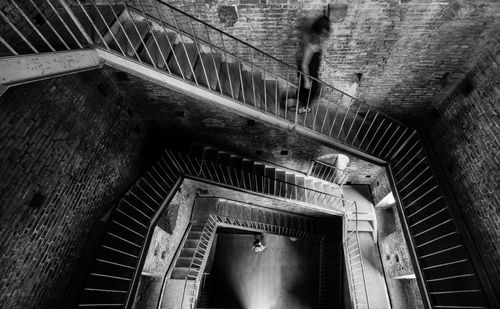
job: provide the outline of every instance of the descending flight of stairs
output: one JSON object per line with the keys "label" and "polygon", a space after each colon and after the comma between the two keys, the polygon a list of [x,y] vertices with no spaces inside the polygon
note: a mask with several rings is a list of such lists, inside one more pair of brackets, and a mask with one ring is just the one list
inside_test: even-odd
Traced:
{"label": "descending flight of stairs", "polygon": [[322,236],[315,232],[315,221],[311,218],[304,216],[272,210],[217,198],[210,199],[197,199],[194,207],[190,229],[185,238],[166,286],[161,307],[166,309],[181,308],[193,308],[197,301],[200,283],[215,233],[215,226],[221,226],[232,227],[254,231],[271,233],[291,237],[296,237],[315,240],[319,240]]}
{"label": "descending flight of stairs", "polygon": [[[184,176],[203,178],[203,164],[212,161],[171,151],[167,151],[163,157],[136,183],[122,199],[113,214],[110,225],[79,301],[79,307],[123,306],[131,300],[127,298],[133,293],[141,267],[141,256],[147,251],[148,239],[161,211],[172,197]],[[276,234],[315,239],[319,239],[312,221],[302,216],[273,212],[241,205],[233,202],[217,204],[217,210],[206,221],[193,222],[170,279],[182,280],[182,286],[178,284],[178,288],[185,292],[185,299],[195,297],[198,286],[192,282],[185,282],[186,277],[198,277],[202,268],[205,253],[209,250],[215,224],[228,225],[271,232]],[[207,179],[236,187],[271,196],[281,196],[279,173],[272,174],[268,173],[266,177],[269,181],[254,181],[246,186],[241,174],[227,169],[213,169],[212,177]],[[304,188],[302,193],[297,193],[296,186],[289,182],[282,196],[297,201],[317,202],[320,207],[328,202],[339,204],[337,211],[344,211],[338,197],[322,192]],[[267,170],[264,164],[258,164],[261,168],[249,170],[250,179],[257,179],[257,171]],[[218,158],[231,158],[225,153],[211,149]],[[246,160],[252,164],[257,166],[257,162]],[[225,161],[217,161],[218,165]],[[318,189],[318,184],[312,186]],[[321,187],[325,188],[322,180]],[[277,168],[272,168],[273,173]],[[325,208],[324,210],[336,210]]]}
{"label": "descending flight of stairs", "polygon": [[[335,111],[329,107],[319,106],[313,112],[300,116],[284,102],[295,93],[297,86],[279,76],[273,75],[247,61],[242,61],[232,53],[210,45],[221,38],[211,30],[195,29],[200,37],[194,37],[186,20],[174,20],[174,14],[163,16],[161,20],[148,14],[146,19],[141,9],[119,6],[97,6],[87,5],[83,8],[76,6],[72,8],[72,13],[77,19],[83,30],[94,44],[103,49],[153,67],[158,70],[225,96],[266,113],[281,117],[291,121],[301,119],[302,124],[328,135],[334,135],[352,143],[356,142],[380,153],[386,148],[389,137],[394,138],[377,122],[377,117],[360,107],[354,116],[342,111]],[[57,37],[49,26],[44,24],[39,31],[53,46],[57,50],[65,50],[61,42],[70,49],[77,49],[89,45],[81,30],[73,23],[70,15],[63,11],[58,17],[53,17],[50,22],[59,32]],[[39,52],[51,51],[40,36],[34,34],[28,38]],[[386,137],[383,143],[372,138],[366,138],[365,133],[373,128],[380,137]],[[15,47],[21,53],[28,53],[31,49],[22,43]],[[365,127],[361,127],[352,120],[363,119]],[[322,114],[329,115],[323,120],[315,119]],[[358,108],[355,101],[351,109]],[[219,46],[224,43],[218,42]]]}
{"label": "descending flight of stairs", "polygon": [[124,306],[127,300],[128,292],[137,279],[140,267],[140,260],[148,244],[148,234],[162,210],[172,197],[180,183],[179,179],[181,175],[172,163],[167,160],[160,160],[148,170],[122,198],[113,213],[106,233],[80,298],[79,307],[89,307]]}
{"label": "descending flight of stairs", "polygon": [[[336,196],[341,196],[342,192],[342,187],[336,184],[314,177],[307,175],[268,163],[259,162],[249,159],[237,154],[217,149],[211,146],[206,145],[194,144],[191,149],[191,154],[195,159],[204,160],[216,167],[221,169],[230,175],[232,174],[235,181],[242,184],[246,181],[245,176],[251,174],[257,177],[255,181],[258,187],[262,188],[263,193],[268,193],[272,195],[295,198],[300,197],[305,200],[306,196],[305,189],[321,192]],[[279,182],[271,185],[271,180],[278,180]],[[232,178],[228,176],[228,179]]]}
{"label": "descending flight of stairs", "polygon": [[[463,232],[464,228],[456,218],[438,177],[432,166],[428,152],[415,131],[382,114],[359,103],[354,102],[343,110],[339,107],[335,113],[321,106],[298,122],[295,114],[294,128],[304,134],[315,134],[344,149],[379,163],[388,163],[388,170],[402,216],[402,223],[409,240],[410,251],[415,252],[416,269],[425,303],[434,308],[489,308],[498,302],[488,286],[487,278],[472,250],[465,249],[473,245]],[[58,13],[47,17],[49,22],[40,23],[38,32],[27,33],[23,39],[15,38],[15,31],[9,32],[0,48],[0,57],[97,47],[165,73],[214,91],[268,114],[289,120],[291,115],[284,111],[280,97],[288,92],[290,85],[280,78],[270,78],[260,70],[240,61],[225,50],[217,50],[205,41],[194,38],[182,25],[180,31],[172,19],[163,22],[151,16],[147,22],[139,8],[132,8],[86,5],[86,11],[76,5],[71,8],[72,14],[58,6]],[[152,170],[149,183],[139,183],[123,198],[114,215],[112,223],[82,298],[82,305],[102,301],[114,304],[125,303],[127,291],[134,279],[140,254],[143,250],[148,228],[179,176]],[[288,190],[288,172],[252,164],[243,160],[239,163],[230,156],[217,154],[215,158],[206,160],[213,166],[198,166],[198,170],[205,179],[254,191],[325,206],[324,201],[331,205],[331,200],[318,193],[308,194],[306,178],[296,177],[294,181],[299,187]],[[317,115],[326,115],[320,123],[309,121]],[[287,181],[269,181],[268,174]],[[309,188],[331,190],[317,183]],[[237,176],[230,168],[242,165]],[[257,178],[247,179],[249,168]],[[361,223],[357,228],[369,230],[365,223]],[[183,171],[192,171],[188,166]],[[10,50],[5,43],[12,44]]]}
{"label": "descending flight of stairs", "polygon": [[397,194],[402,203],[402,210],[406,218],[406,223],[413,236],[412,240],[418,255],[418,259],[429,290],[429,296],[435,304],[434,308],[488,308],[488,304],[470,258],[456,224],[441,192],[435,175],[423,148],[421,141],[417,138],[413,138],[393,161],[392,172],[398,188]]}

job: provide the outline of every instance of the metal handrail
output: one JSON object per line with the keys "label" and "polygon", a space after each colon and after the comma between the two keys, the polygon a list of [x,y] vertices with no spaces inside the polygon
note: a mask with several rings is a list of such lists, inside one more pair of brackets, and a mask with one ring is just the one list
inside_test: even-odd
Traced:
{"label": "metal handrail", "polygon": [[[346,182],[351,173],[350,171],[340,169],[330,164],[325,163],[318,160],[313,160],[313,164],[309,173],[308,172],[308,176],[311,176],[340,185],[341,186]],[[321,165],[321,170],[318,174],[314,169],[316,164]],[[329,171],[325,176],[326,169],[330,169],[334,171],[332,175]]]}
{"label": "metal handrail", "polygon": [[[206,22],[195,17],[167,3],[162,0],[154,0],[159,2],[173,10],[194,20],[234,40],[258,52],[268,58],[283,65],[292,70],[302,74],[318,82],[327,87],[332,89],[353,100],[366,104],[364,101],[357,98],[334,86],[303,72],[295,67],[283,61],[278,59],[273,56],[250,44],[237,38],[230,34],[211,25]],[[402,126],[407,127],[403,123],[392,117],[383,113],[382,114],[386,117],[397,123]],[[370,109],[372,107],[366,106]]]}
{"label": "metal handrail", "polygon": [[[90,8],[95,8],[100,13],[95,17],[98,21],[99,17],[105,25],[107,29],[111,29],[111,24],[106,21],[93,0],[91,5],[82,5],[80,1],[76,0],[76,5],[72,8],[65,0],[58,0],[60,8],[56,9],[50,0],[46,0],[69,34],[77,43],[78,47],[73,49],[80,49],[86,46],[92,46],[103,45],[107,51],[119,54],[126,58],[123,47],[114,35],[110,35],[117,44],[119,51],[113,51],[105,39],[100,32],[95,22],[87,11]],[[347,114],[353,102],[359,103],[355,118],[361,110],[362,105],[366,107],[366,113],[354,139],[355,141],[357,136],[361,131],[363,125],[371,109],[365,103],[338,89],[322,81],[305,74],[299,70],[277,59],[242,41],[237,39],[232,36],[213,27],[161,1],[153,0],[154,3],[160,3],[166,6],[172,11],[178,12],[189,19],[190,23],[193,21],[199,22],[204,26],[216,31],[221,36],[222,49],[226,57],[228,52],[224,45],[224,37],[229,38],[249,48],[252,52],[250,62],[239,56],[234,56],[237,60],[239,67],[242,61],[249,63],[252,69],[257,68],[264,73],[264,108],[264,112],[269,112],[273,106],[272,102],[268,102],[266,94],[267,89],[266,82],[266,74],[273,77],[270,81],[279,78],[284,79],[278,73],[259,68],[254,62],[253,58],[256,52],[264,55],[264,58],[272,60],[272,62],[283,65],[287,68],[287,75],[285,80],[287,87],[299,88],[291,80],[289,71],[293,72],[292,76],[297,74],[307,76],[316,82],[322,85],[322,89],[328,89],[338,95],[349,98],[349,103],[346,112],[342,121],[342,128],[347,118]],[[48,48],[51,52],[58,51],[58,47],[53,43],[57,43],[62,35],[52,26],[50,30],[56,34],[57,39],[54,39],[54,42],[50,42],[50,37],[44,35],[38,27],[34,23],[30,22],[29,18],[24,11],[19,5],[15,4],[14,7],[22,17],[18,19],[27,22],[27,28],[32,30],[33,37],[27,36],[20,31],[21,27],[16,27],[15,22],[11,21],[5,14],[1,13],[0,17],[4,20],[29,48],[27,53],[20,50],[16,50],[17,46],[8,42],[4,37],[0,37],[0,42],[11,52],[15,55],[21,54],[40,53]],[[187,50],[184,41],[184,37],[191,37],[195,43],[198,53],[200,53],[200,41],[212,48],[221,48],[212,43],[203,41],[199,36],[198,38],[192,26],[192,35],[188,31],[182,30],[178,26],[175,16],[174,16],[174,25],[170,25],[161,20],[159,21],[155,19],[153,21],[157,23],[162,27],[177,28],[177,33],[180,37],[183,50],[189,63],[189,69],[193,74],[193,78],[196,85],[200,85],[197,79],[194,67],[189,58]],[[322,203],[326,197],[338,199],[339,198],[324,192],[321,192],[304,187],[298,186],[288,182],[270,178],[266,176],[261,176],[261,180],[266,180],[266,183],[272,181],[273,185],[278,184],[288,186],[293,186],[302,190],[307,190],[304,192],[312,192],[316,195],[323,196]],[[157,70],[161,70],[157,66],[152,56],[143,39],[139,34],[138,28],[134,19],[131,15],[127,4],[124,2],[123,6],[131,18],[130,21],[134,31],[139,35],[140,43],[145,47],[145,51],[147,55],[146,59],[151,60],[151,65]],[[342,104],[335,104],[330,101],[327,112],[331,105],[335,105],[337,109],[334,120],[330,127],[328,136],[330,137]],[[138,15],[142,16],[148,20],[148,27],[151,27],[150,23],[153,18],[148,16],[142,7],[139,9],[130,9],[136,11]],[[296,109],[293,123],[307,128],[306,122],[307,112],[303,121],[299,121],[297,109]],[[99,37],[98,41],[94,41],[83,24],[84,21],[90,23],[90,31],[95,33]],[[403,125],[390,117],[377,111],[374,120],[380,115],[404,127]],[[373,126],[372,122],[358,146],[361,147],[365,139]],[[75,15],[73,8],[80,8],[84,14],[83,18]],[[275,92],[274,104],[276,109],[274,113],[278,117],[278,96]],[[133,49],[137,61],[143,65],[149,65],[141,60],[141,58],[138,54],[136,49]],[[67,24],[71,22],[78,32],[79,40],[76,36]],[[255,77],[252,73],[252,82],[254,98],[256,97]],[[232,99],[236,100],[233,87],[231,78],[229,78]],[[320,131],[321,135],[327,118],[327,113],[326,111]],[[318,112],[317,108],[314,117],[314,121],[312,126],[314,131]],[[67,14],[70,18],[65,20],[58,10]],[[127,40],[127,43],[131,45],[131,41],[126,32],[124,32]],[[241,66],[238,72],[240,72],[239,81],[243,83],[243,78],[241,74]],[[184,75],[181,68],[181,73],[182,77],[186,82],[190,82]],[[63,41],[64,46],[59,49],[67,50],[68,45]],[[370,148],[374,137],[372,137],[366,148]],[[206,69],[202,60],[201,63],[203,70],[206,74]],[[376,133],[382,128],[383,121],[376,130]],[[278,192],[282,190],[274,190],[276,197],[280,196]],[[285,105],[285,121],[287,112],[290,111]],[[38,6],[35,5],[36,11],[41,11]],[[113,7],[109,5],[113,13],[116,13]],[[41,39],[41,43],[36,41],[36,37]],[[340,130],[336,138],[338,139],[342,130]],[[350,129],[352,129],[355,119],[354,118]],[[226,66],[229,75],[229,69],[226,61]],[[154,33],[152,33],[153,37],[157,43]],[[306,105],[310,104],[309,97]],[[157,45],[160,51],[163,52],[161,48]],[[168,75],[171,72],[163,72]],[[346,141],[349,137],[349,133],[346,137]],[[377,144],[373,150],[377,150]],[[168,65],[166,70],[170,71]],[[34,1],[30,3],[34,6]],[[288,88],[286,93],[288,97]],[[300,85],[300,77],[299,79],[299,87]],[[137,277],[136,273],[133,277]],[[178,60],[175,59],[178,65]],[[122,25],[119,26],[123,29]],[[176,57],[174,52],[174,58]],[[255,108],[257,103],[255,102]]]}
{"label": "metal handrail", "polygon": [[[332,90],[341,95],[366,106],[366,109],[373,109],[364,102],[341,90],[321,80],[304,73],[296,68],[241,40],[189,14],[184,12],[173,6],[161,0],[150,0],[156,3],[158,3],[190,19],[190,21],[194,21],[219,33],[223,36],[228,38],[262,55],[266,59],[283,66],[297,74],[306,76],[325,87]],[[85,32],[80,24],[76,24],[78,29],[80,30],[85,39],[83,44],[96,44],[96,42],[92,42],[90,36]],[[142,6],[142,1],[140,1],[141,7],[140,9],[136,9],[123,2],[125,8],[131,8],[138,11],[142,11],[144,17],[155,19],[158,23],[158,20],[150,15],[145,13]],[[380,112],[376,112],[387,118],[403,127],[405,125],[388,115],[386,115]],[[59,2],[68,13],[70,12],[69,7],[64,0],[59,0]],[[82,5],[79,0],[77,2],[79,7],[89,6],[87,7],[95,6],[95,2],[93,0],[91,4]],[[191,36],[197,39],[196,35],[192,35],[187,31],[179,29],[179,33],[182,32],[186,35]],[[281,76],[279,77],[287,81],[288,81],[290,76],[287,72],[287,77]],[[6,42],[2,37],[2,42],[10,49]],[[6,21],[10,23],[9,18],[2,16]],[[37,32],[37,28],[33,25],[31,25],[34,31]],[[271,75],[277,75],[272,72],[265,70]],[[20,37],[24,39],[26,38],[19,32]],[[39,53],[39,51],[33,48],[34,53]],[[16,29],[12,24],[11,26],[15,31]],[[102,44],[107,44],[102,40],[101,40]],[[53,8],[53,3],[49,3]],[[12,53],[17,53],[14,49]],[[252,61],[245,60],[248,62],[252,63]],[[77,23],[76,19],[72,20]],[[161,20],[159,24],[163,24]],[[37,11],[40,8],[36,7]],[[208,42],[203,42],[207,44]],[[106,46],[108,50],[110,49]]]}
{"label": "metal handrail", "polygon": [[[204,227],[198,244],[196,248],[185,278],[184,283],[184,287],[183,294],[181,300],[181,308],[184,308],[184,302],[186,298],[186,293],[188,284],[191,283],[193,286],[194,295],[187,295],[187,301],[190,309],[194,309],[197,297],[198,291],[198,285],[200,278],[200,272],[202,276],[205,262],[206,263],[205,257],[213,240],[213,236],[216,230],[216,220],[211,215]],[[202,265],[197,265],[193,262],[197,259],[197,254],[202,256]],[[196,273],[195,278],[188,278],[192,272]],[[201,246],[204,241],[206,248],[200,250]]]}
{"label": "metal handrail", "polygon": [[[364,264],[361,255],[361,249],[359,245],[358,230],[358,207],[356,202],[342,197],[337,197],[342,203],[342,211],[344,219],[344,253],[346,261],[347,270],[350,275],[349,285],[351,293],[353,296],[353,304],[354,308],[369,308],[368,293],[367,294]],[[208,161],[202,158],[201,162],[198,162],[197,158],[191,159],[188,155],[184,155],[180,153],[175,154],[171,152],[167,152],[178,168],[189,176],[202,177],[202,179],[208,179],[214,181],[216,177],[213,175],[206,175],[202,173],[204,162],[209,162],[213,163],[213,161]],[[358,249],[360,253],[359,260],[362,284],[364,296],[356,296],[360,293],[354,287],[355,283],[359,283],[359,279],[354,278],[354,271],[351,267],[352,263],[349,251],[350,241],[353,239]],[[350,222],[355,222],[355,232],[348,232],[348,227]],[[285,182],[266,176],[262,176],[274,183]],[[305,187],[300,187],[304,190],[310,190],[322,194],[327,194],[322,192],[310,189]],[[231,181],[230,185],[242,188],[241,186]],[[367,303],[360,303],[356,301],[363,298]],[[298,185],[292,183],[286,182],[288,185],[298,187]],[[354,219],[349,215],[355,213]],[[266,194],[273,194],[268,190]],[[222,169],[219,172],[225,173]],[[221,182],[220,177],[217,182]],[[275,190],[274,195],[275,193],[280,190]],[[335,197],[333,194],[329,196]],[[352,238],[352,234],[356,237]],[[337,208],[335,205],[333,208]],[[215,169],[214,172],[218,171]],[[226,171],[231,172],[231,170]]]}

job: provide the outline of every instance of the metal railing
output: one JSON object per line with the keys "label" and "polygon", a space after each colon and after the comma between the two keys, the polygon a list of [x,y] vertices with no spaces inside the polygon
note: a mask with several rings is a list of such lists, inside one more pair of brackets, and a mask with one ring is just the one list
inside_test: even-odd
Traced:
{"label": "metal railing", "polygon": [[[431,253],[444,258],[438,249],[420,256],[415,248],[427,248],[444,237],[455,237],[462,248],[466,263],[475,277],[480,262],[471,263],[470,255],[459,234],[453,217],[448,217],[450,209],[428,161],[427,155],[415,131],[344,92],[308,75],[320,88],[317,99],[309,97],[302,102],[312,110],[300,115],[296,107],[291,109],[288,98],[299,97],[304,73],[221,31],[161,1],[153,0],[135,1],[137,8],[130,7],[123,0],[113,4],[106,0],[96,1],[64,0],[25,1],[11,0],[12,8],[9,12],[0,11],[0,57],[45,53],[91,48],[98,49],[193,85],[289,124],[303,134],[324,140],[377,162],[389,162],[396,175],[392,176],[395,189],[408,192],[399,201],[408,226],[406,232],[415,243],[412,253],[415,257],[415,267],[427,306],[440,303],[452,303],[442,295],[444,290],[435,287],[432,266],[445,267],[445,262],[425,267]],[[236,176],[231,176],[232,170],[220,172],[221,166],[210,166],[208,162],[199,166],[199,176],[228,185],[242,186],[247,190],[307,203],[312,203],[333,211],[345,211],[339,200],[326,194],[297,186],[292,190],[285,189],[292,184],[282,181],[271,180],[264,176],[242,178],[243,186]],[[451,229],[447,234],[439,234],[440,222],[429,224],[425,231],[419,232],[420,226],[445,213]],[[407,175],[421,176],[429,173],[434,187],[424,191],[427,185],[409,181]],[[435,241],[418,244],[417,234],[422,238],[423,232],[434,237]],[[444,291],[465,297],[470,289]],[[474,290],[481,296],[482,285],[487,287],[488,279],[481,281]],[[413,221],[422,214],[425,221]],[[495,304],[494,295],[487,298]],[[421,190],[425,196],[415,196]],[[432,195],[434,200],[426,200]],[[486,303],[478,300],[478,304]]]}
{"label": "metal railing", "polygon": [[223,214],[220,210],[220,203],[218,203],[215,214],[211,214],[207,222],[204,227],[199,239],[199,243],[196,248],[188,269],[184,284],[184,293],[181,302],[181,308],[188,308],[192,309],[196,308],[200,285],[202,283],[206,259],[209,253],[217,226],[236,226],[248,229],[263,231],[267,231],[276,234],[294,237],[300,237],[310,239],[319,239],[321,236],[314,233],[273,224],[254,221],[236,217],[230,217]]}
{"label": "metal railing", "polygon": [[[192,158],[187,154],[166,150],[167,157],[187,176],[210,181],[247,191],[258,193],[299,204],[317,209],[343,215],[344,219],[344,239],[343,244],[351,298],[353,308],[369,308],[368,294],[366,287],[366,280],[358,234],[358,210],[356,202],[315,190],[266,176],[256,176],[252,177],[249,173],[242,170],[221,165],[204,159]],[[289,188],[283,192],[278,188]],[[355,228],[348,232],[348,227]]]}
{"label": "metal railing", "polygon": [[[344,221],[344,235],[343,240],[344,248],[344,252],[348,274],[349,287],[353,308],[370,308],[368,293],[366,287],[366,283],[365,272],[361,248],[359,243],[358,218],[358,210],[356,202],[352,202],[346,209]],[[353,228],[352,226],[356,227],[349,232],[349,227]]]}
{"label": "metal railing", "polygon": [[351,173],[350,171],[344,170],[339,169],[332,165],[316,160],[314,160],[310,171],[307,176],[312,176],[330,182],[337,184],[341,186],[345,184],[349,177]]}
{"label": "metal railing", "polygon": [[194,309],[198,296],[199,289],[207,259],[208,257],[208,252],[210,251],[217,227],[216,218],[210,215],[201,233],[199,241],[192,258],[185,279],[183,293],[181,301],[181,308],[186,308],[185,305],[187,305],[187,308]]}
{"label": "metal railing", "polygon": [[297,237],[309,239],[319,239],[320,235],[314,232],[310,219],[300,216],[288,213],[283,213],[279,211],[273,211],[256,208],[246,204],[242,205],[233,201],[229,201],[225,199],[219,199],[216,209],[217,216],[226,219],[222,220],[218,222],[234,225],[253,230],[265,231],[280,235],[291,237]]}
{"label": "metal railing", "polygon": [[[162,1],[154,0],[136,1],[136,8],[131,7],[123,1],[99,1],[99,5],[93,0],[84,4],[79,0],[71,1],[72,7],[64,0],[45,0],[37,4],[31,0],[20,5],[12,0],[15,9],[7,14],[1,13],[4,33],[0,38],[3,55],[16,55],[96,47],[196,85],[229,98],[246,106],[288,122],[297,128],[301,128],[383,160],[388,160],[414,132],[397,121],[338,89],[304,73],[297,69],[226,33]],[[305,75],[320,87],[317,98],[309,97],[300,104],[310,107],[311,111],[299,115],[297,106],[290,106],[290,98],[301,97],[300,91],[304,91],[300,84]],[[44,21],[36,24],[29,20],[34,16]]]}
{"label": "metal railing", "polygon": [[167,154],[176,165],[182,170],[192,176],[222,184],[270,196],[283,200],[299,203],[311,204],[337,214],[343,214],[345,211],[344,199],[341,197],[286,181],[263,175],[257,175],[251,172],[214,162],[206,159],[192,158],[188,155],[179,152],[167,151]]}

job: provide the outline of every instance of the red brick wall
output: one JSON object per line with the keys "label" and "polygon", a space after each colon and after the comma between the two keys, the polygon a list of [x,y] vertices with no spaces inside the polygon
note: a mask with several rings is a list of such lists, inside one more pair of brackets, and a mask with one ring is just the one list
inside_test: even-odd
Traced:
{"label": "red brick wall", "polygon": [[500,123],[499,119],[500,107],[500,42],[499,38],[488,45],[484,52],[477,57],[477,63],[474,68],[452,94],[443,103],[439,111],[439,117],[434,127],[429,130],[432,141],[440,158],[459,207],[471,232],[480,254],[486,264],[486,268],[496,283],[497,288],[500,289],[500,157]]}
{"label": "red brick wall", "polygon": [[[112,207],[122,194],[133,182],[138,173],[138,155],[144,141],[143,124],[127,111],[110,81],[99,72],[89,72],[30,84],[9,89],[0,99],[0,232],[1,238],[0,271],[0,308],[55,308],[60,301],[91,229],[96,220]],[[39,197],[39,206],[35,208],[28,206],[35,196]]]}

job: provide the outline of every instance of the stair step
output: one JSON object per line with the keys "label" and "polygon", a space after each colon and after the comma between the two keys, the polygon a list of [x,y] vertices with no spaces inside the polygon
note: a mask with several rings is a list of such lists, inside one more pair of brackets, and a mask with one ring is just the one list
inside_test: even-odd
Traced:
{"label": "stair step", "polygon": [[233,95],[236,100],[239,96],[241,83],[240,76],[240,71],[238,63],[222,62],[221,67],[219,74],[219,77],[221,85],[216,89],[220,91],[222,88],[222,93],[228,96],[233,97]]}
{"label": "stair step", "polygon": [[190,266],[193,259],[191,258],[193,257],[187,257],[179,256],[176,261],[175,267],[177,268],[177,267],[181,268],[185,268]]}
{"label": "stair step", "polygon": [[[146,48],[143,49],[140,55],[142,60],[143,58],[145,62],[152,64],[154,63],[157,67],[162,68],[166,68],[170,54],[172,50],[172,42],[175,42],[176,35],[172,33],[166,33],[163,31],[156,30],[151,34],[148,37],[146,41]],[[147,54],[146,50],[148,50],[153,62],[151,60]]]}
{"label": "stair step", "polygon": [[[358,232],[373,232],[374,230],[372,223],[369,221],[358,221],[358,226],[357,228]],[[348,231],[352,231],[356,230],[356,223],[351,221],[352,222],[348,222],[347,229],[348,227]]]}
{"label": "stair step", "polygon": [[105,40],[109,40],[109,47],[119,52],[121,48],[129,57],[136,58],[136,54],[144,39],[149,30],[148,24],[143,18],[139,17],[134,13],[130,13],[130,16],[125,10],[119,17],[119,23],[118,21],[110,28],[114,32],[114,36],[119,43],[121,47],[118,47],[117,43],[112,39],[111,35],[105,37]]}
{"label": "stair step", "polygon": [[[201,56],[198,61],[195,70],[195,74],[197,79],[199,83],[205,86],[209,85],[211,89],[215,90],[218,85],[218,73],[220,72],[221,68],[222,59],[220,55],[216,53],[201,53]],[[206,81],[208,77],[208,82]]]}
{"label": "stair step", "polygon": [[126,265],[122,265],[115,263],[110,263],[109,261],[97,260],[92,267],[92,272],[95,273],[105,274],[111,276],[131,278],[135,271],[133,267]]}
{"label": "stair step", "polygon": [[198,53],[196,47],[193,43],[186,43],[178,42],[173,46],[173,50],[172,55],[168,63],[172,73],[180,76],[184,76],[185,79],[190,80],[193,78],[193,71],[196,64]]}
{"label": "stair step", "polygon": [[180,255],[178,256],[183,257],[187,257],[192,258],[194,256],[196,248],[187,248],[183,247],[181,250]]}
{"label": "stair step", "polygon": [[[121,305],[125,305],[126,300],[127,292],[126,290],[121,290],[114,288],[106,288],[108,289],[94,290],[84,290],[80,296],[79,305],[86,307],[94,307],[105,308],[109,305],[109,308],[114,307]],[[96,306],[91,306],[93,304]]]}
{"label": "stair step", "polygon": [[91,273],[87,280],[86,284],[86,288],[93,289],[110,289],[110,286],[117,290],[128,290],[132,280],[132,277],[125,277],[111,276],[104,274],[95,273]]}
{"label": "stair step", "polygon": [[188,274],[190,276],[197,276],[199,272],[193,269],[189,270],[189,268],[187,268],[175,267],[172,271],[170,279],[184,279],[188,278]]}
{"label": "stair step", "polygon": [[286,172],[284,171],[276,170],[275,173],[275,179],[279,180],[278,181],[276,184],[276,192],[279,196],[284,197],[286,196],[286,183],[285,185],[286,177]]}
{"label": "stair step", "polygon": [[188,235],[187,239],[198,240],[199,240],[203,232],[202,230],[197,230],[199,231],[193,230],[191,228],[191,230]]}
{"label": "stair step", "polygon": [[184,247],[187,248],[196,248],[198,246],[199,242],[199,240],[190,239],[186,239],[185,244],[184,242]]}
{"label": "stair step", "polygon": [[375,219],[373,214],[365,213],[350,213],[352,214],[348,214],[348,219],[355,220],[357,217],[357,220],[362,221],[371,221]]}
{"label": "stair step", "polygon": [[263,87],[262,85],[263,90],[261,93],[261,102],[263,102],[264,107],[263,107],[265,111],[275,114],[279,109],[279,102],[276,100],[279,98],[278,93],[279,93],[279,89],[277,87],[278,83],[274,80],[263,80]]}
{"label": "stair step", "polygon": [[[260,101],[261,95],[256,88],[254,92],[254,85],[261,79],[260,75],[256,74],[252,75],[252,71],[243,70],[242,73],[242,91],[241,91],[238,99],[244,102],[245,104],[256,107],[260,106]],[[254,80],[252,80],[252,77],[257,78]]]}

